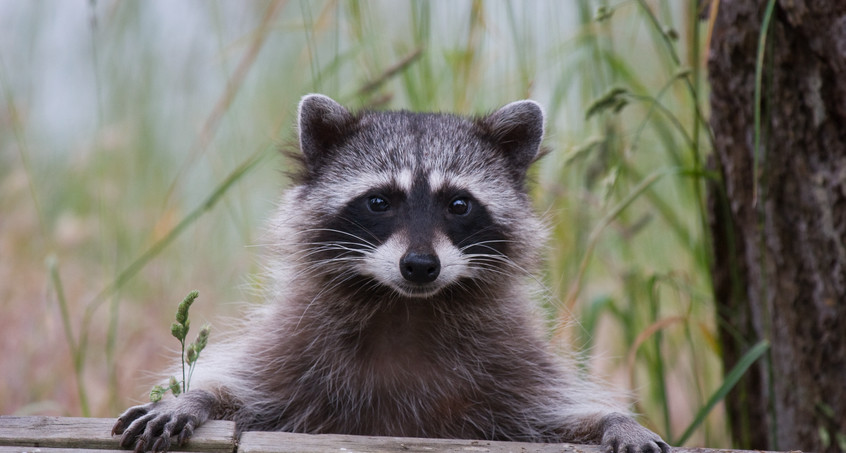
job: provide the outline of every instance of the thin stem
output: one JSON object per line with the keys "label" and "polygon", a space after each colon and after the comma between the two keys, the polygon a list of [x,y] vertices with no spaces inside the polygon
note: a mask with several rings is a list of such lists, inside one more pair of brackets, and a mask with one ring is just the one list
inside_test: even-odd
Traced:
{"label": "thin stem", "polygon": [[80,400],[81,412],[84,417],[90,416],[90,410],[88,402],[87,393],[82,374],[83,370],[83,362],[84,352],[81,344],[76,344],[72,330],[68,306],[62,282],[59,274],[57,262],[55,256],[50,256],[47,260],[48,269],[50,274],[52,284],[55,290],[60,309],[63,327],[74,365],[74,370],[77,387],[78,396]]}
{"label": "thin stem", "polygon": [[[181,352],[182,376],[182,387],[183,393],[187,393],[187,385],[185,367],[185,342],[184,338],[180,339],[181,347]],[[186,334],[187,336],[187,331]]]}

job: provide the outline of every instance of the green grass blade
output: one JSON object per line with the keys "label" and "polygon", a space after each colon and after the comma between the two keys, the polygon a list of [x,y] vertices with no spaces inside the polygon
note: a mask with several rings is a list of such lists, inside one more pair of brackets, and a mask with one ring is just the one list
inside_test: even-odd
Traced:
{"label": "green grass blade", "polygon": [[59,304],[63,327],[68,345],[74,364],[74,371],[80,405],[82,416],[86,417],[90,416],[90,411],[86,388],[82,373],[83,369],[83,364],[82,359],[84,356],[82,349],[82,345],[75,342],[71,324],[69,310],[64,288],[60,276],[56,257],[52,255],[47,258],[47,265],[53,287]]}
{"label": "green grass blade", "polygon": [[749,350],[726,376],[722,384],[712,395],[707,402],[697,413],[693,421],[684,432],[679,439],[674,442],[675,445],[681,445],[685,443],[693,433],[704,421],[707,416],[716,404],[724,399],[746,372],[750,366],[754,363],[768,350],[770,345],[766,340],[762,340]]}
{"label": "green grass blade", "polygon": [[760,145],[761,131],[761,96],[763,65],[769,26],[775,4],[775,0],[769,0],[764,15],[760,33],[756,61],[756,65],[754,95],[754,151],[753,156],[754,160],[753,171],[753,205],[757,204],[758,196],[758,186],[760,173],[761,157],[761,149]]}
{"label": "green grass blade", "polygon": [[[665,357],[661,352],[661,345],[663,341],[663,337],[661,329],[655,331],[652,339],[655,352],[655,356],[654,361],[648,372],[653,387],[658,396],[656,399],[661,403],[661,407],[663,414],[664,431],[667,437],[672,437],[672,427],[670,417],[669,401],[667,389],[666,374],[667,367],[665,361]],[[650,312],[650,319],[660,319],[660,300],[658,286],[660,279],[654,275],[648,280],[648,295]]]}

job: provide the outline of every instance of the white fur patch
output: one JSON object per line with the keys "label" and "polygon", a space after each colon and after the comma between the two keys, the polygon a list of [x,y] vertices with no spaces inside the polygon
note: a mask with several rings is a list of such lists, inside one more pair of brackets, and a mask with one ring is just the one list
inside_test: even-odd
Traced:
{"label": "white fur patch", "polygon": [[435,234],[433,242],[434,249],[440,261],[441,267],[440,273],[435,283],[440,285],[441,288],[454,283],[463,277],[468,277],[468,260],[450,240],[447,236],[439,232]]}
{"label": "white fur patch", "polygon": [[400,273],[399,263],[401,258],[405,254],[408,247],[408,241],[406,235],[402,233],[395,233],[386,241],[371,252],[366,254],[359,267],[359,272],[374,278],[378,281],[386,285],[396,288],[398,280],[404,280]]}
{"label": "white fur patch", "polygon": [[436,169],[431,171],[428,176],[428,182],[430,190],[432,193],[436,192],[446,185],[447,180],[445,175],[440,171]]}
{"label": "white fur patch", "polygon": [[395,184],[402,190],[407,194],[411,192],[413,183],[413,171],[409,168],[405,168],[397,174],[395,180]]}

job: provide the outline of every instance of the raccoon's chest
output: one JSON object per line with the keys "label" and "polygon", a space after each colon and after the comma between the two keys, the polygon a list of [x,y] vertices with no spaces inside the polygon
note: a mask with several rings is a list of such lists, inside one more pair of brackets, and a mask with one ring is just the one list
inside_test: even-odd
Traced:
{"label": "raccoon's chest", "polygon": [[367,324],[360,327],[348,340],[349,344],[353,349],[353,357],[362,372],[374,378],[383,380],[387,383],[398,378],[402,379],[408,375],[419,376],[433,371],[437,374],[443,376],[443,371],[436,371],[431,367],[440,368],[443,362],[448,359],[442,345],[443,338],[440,334],[437,322],[423,309],[415,307],[392,307],[392,309],[376,314]]}
{"label": "raccoon's chest", "polygon": [[449,345],[436,325],[423,316],[416,316],[412,313],[400,311],[375,317],[372,322],[349,340],[348,349],[339,359],[346,359],[346,366],[334,369],[334,377],[325,380],[330,386],[318,386],[322,395],[314,400],[324,402],[329,419],[322,424],[326,432],[368,435],[426,437],[477,437],[465,429],[478,423],[467,424],[469,414],[478,410],[477,377],[456,356],[459,345]]}

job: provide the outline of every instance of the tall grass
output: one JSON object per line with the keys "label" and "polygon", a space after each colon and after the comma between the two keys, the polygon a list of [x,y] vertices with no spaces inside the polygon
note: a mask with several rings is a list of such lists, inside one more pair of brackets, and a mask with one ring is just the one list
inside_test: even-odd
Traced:
{"label": "tall grass", "polygon": [[[671,440],[716,446],[730,445],[714,396],[724,390],[709,282],[710,252],[703,191],[710,134],[704,112],[703,36],[696,1],[455,2],[308,1],[161,3],[94,2],[87,5],[24,3],[0,9],[10,42],[0,43],[0,80],[4,94],[0,122],[0,289],[5,333],[0,359],[7,387],[0,389],[0,413],[46,412],[108,416],[141,397],[151,382],[144,374],[164,368],[163,341],[174,301],[192,287],[205,295],[194,316],[209,319],[239,311],[230,303],[249,296],[260,267],[261,226],[286,180],[278,173],[287,165],[273,149],[293,139],[293,114],[300,95],[321,91],[355,108],[399,108],[482,113],[518,98],[532,97],[546,106],[549,155],[534,170],[536,204],[552,227],[545,300],[553,337],[585,350],[592,370],[628,390],[643,422]],[[57,257],[48,270],[43,263],[48,254]]]}

